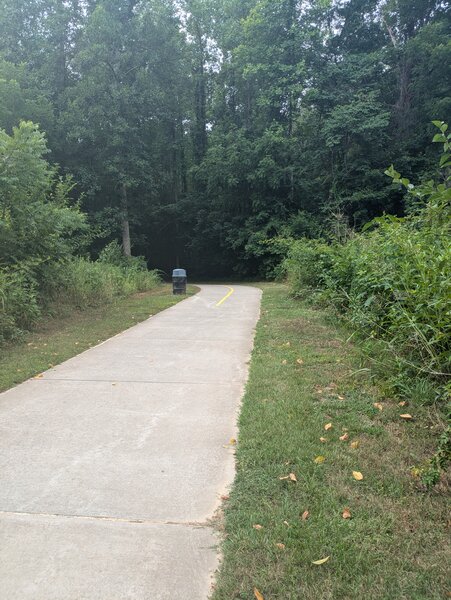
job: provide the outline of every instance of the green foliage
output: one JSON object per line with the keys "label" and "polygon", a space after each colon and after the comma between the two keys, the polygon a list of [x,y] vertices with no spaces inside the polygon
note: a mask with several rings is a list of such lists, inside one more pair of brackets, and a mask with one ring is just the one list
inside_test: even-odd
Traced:
{"label": "green foliage", "polygon": [[74,184],[69,177],[65,179],[58,177],[56,170],[50,166],[45,157],[48,153],[45,137],[33,123],[22,121],[10,136],[4,130],[0,130],[0,266],[14,265],[23,261],[33,261],[36,267],[50,260],[61,260],[70,255],[81,246],[88,232],[86,217],[77,206],[71,206],[69,196]]}
{"label": "green foliage", "polygon": [[391,167],[387,172],[396,184],[402,184],[416,203],[416,210],[404,218],[387,216],[376,219],[363,233],[354,235],[344,244],[323,242],[316,240],[299,240],[293,242],[285,266],[293,292],[300,295],[306,289],[317,291],[319,297],[347,316],[353,326],[371,336],[385,340],[390,349],[407,364],[421,372],[442,378],[451,372],[451,327],[449,317],[449,299],[451,295],[451,248],[449,242],[451,231],[450,209],[451,191],[449,183],[447,156],[450,137],[446,135],[447,128],[444,123],[436,123],[443,133],[433,140],[443,142],[445,153],[440,161],[444,175],[436,182],[432,180],[414,186]]}
{"label": "green foliage", "polygon": [[45,137],[32,122],[23,122],[10,135],[0,129],[0,342],[13,339],[32,326],[40,317],[44,308],[57,301],[79,308],[109,302],[117,297],[152,288],[159,282],[158,274],[148,271],[144,259],[135,257],[123,257],[118,244],[111,244],[105,249],[97,263],[75,256],[85,250],[93,235],[88,226],[86,215],[70,199],[75,185],[70,177],[62,178],[45,158],[48,152]]}
{"label": "green foliage", "polygon": [[272,252],[271,240],[281,237],[319,237],[330,213],[339,211],[356,228],[385,213],[401,216],[412,210],[403,187],[391,185],[382,170],[395,159],[407,179],[434,172],[433,151],[423,151],[432,119],[447,119],[451,109],[449,86],[451,51],[448,8],[439,0],[314,0],[302,3],[291,0],[108,0],[58,2],[54,0],[1,0],[0,5],[0,126],[9,133],[20,120],[32,120],[47,132],[52,162],[60,164],[62,173],[72,173],[77,186],[71,195],[78,199],[100,236],[91,240],[90,250],[96,255],[106,243],[130,232],[133,251],[168,272],[177,262],[202,275],[272,276],[279,255]]}
{"label": "green foliage", "polygon": [[41,310],[38,303],[36,280],[27,272],[27,268],[21,267],[7,270],[5,269],[0,269],[0,344],[5,341],[13,339],[17,337],[25,330],[29,329],[37,320],[41,314]]}
{"label": "green foliage", "polygon": [[[440,131],[432,141],[442,143],[444,152],[440,160],[441,172],[436,180],[428,180],[415,185],[391,167],[386,172],[396,185],[403,185],[411,199],[411,213],[405,218],[386,216],[376,219],[366,227],[364,232],[354,235],[344,243],[302,239],[293,241],[284,265],[293,294],[300,295],[314,291],[317,299],[328,304],[345,317],[352,326],[366,336],[380,339],[399,370],[393,387],[402,396],[421,403],[433,403],[439,395],[436,391],[449,378],[451,371],[451,326],[449,301],[451,297],[451,183],[449,156],[451,137],[445,122],[434,122]],[[429,464],[420,470],[425,484],[429,487],[438,481],[440,471],[449,459],[449,431]]]}
{"label": "green foliage", "polygon": [[149,290],[157,286],[160,281],[158,274],[154,271],[149,271],[132,266],[126,267],[116,265],[103,261],[92,262],[82,258],[75,258],[64,265],[64,273],[59,285],[55,291],[59,297],[62,297],[67,304],[82,309],[89,306],[98,306],[105,303],[111,302],[116,298],[128,295],[137,292]]}
{"label": "green foliage", "polygon": [[115,239],[102,249],[99,255],[98,262],[120,267],[124,269],[132,270],[138,272],[143,271],[147,271],[147,266],[144,257],[129,256],[125,256],[121,247]]}

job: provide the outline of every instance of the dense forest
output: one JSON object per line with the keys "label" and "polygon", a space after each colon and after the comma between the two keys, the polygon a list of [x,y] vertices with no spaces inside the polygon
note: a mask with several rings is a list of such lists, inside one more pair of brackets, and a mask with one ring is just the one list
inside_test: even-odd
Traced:
{"label": "dense forest", "polygon": [[[279,238],[320,237],[344,227],[358,230],[373,218],[386,213],[402,216],[410,209],[402,188],[383,173],[392,162],[412,182],[436,174],[438,148],[429,143],[434,131],[431,120],[448,121],[451,111],[451,55],[449,6],[438,0],[40,0],[0,0],[0,127],[3,131],[2,146],[19,148],[32,138],[36,160],[45,161],[52,196],[65,195],[55,219],[65,216],[64,237],[77,239],[70,250],[96,258],[109,241],[119,240],[126,255],[145,256],[149,266],[167,271],[179,264],[197,276],[270,276],[283,251]],[[8,249],[18,241],[2,236],[2,263],[8,263]],[[34,175],[31,168],[27,185],[31,185]],[[23,235],[30,239],[31,224]],[[27,156],[19,170],[27,169]]]}

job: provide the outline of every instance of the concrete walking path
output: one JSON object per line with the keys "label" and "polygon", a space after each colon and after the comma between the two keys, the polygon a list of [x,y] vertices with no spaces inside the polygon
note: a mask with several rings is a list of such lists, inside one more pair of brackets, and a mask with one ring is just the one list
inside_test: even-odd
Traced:
{"label": "concrete walking path", "polygon": [[0,598],[10,600],[205,600],[210,593],[211,577],[217,565],[216,537],[209,523],[234,475],[233,448],[226,446],[236,434],[236,416],[245,383],[254,330],[259,314],[260,290],[240,285],[222,303],[230,288],[206,284],[200,293],[44,373],[43,378],[30,380],[0,395]]}

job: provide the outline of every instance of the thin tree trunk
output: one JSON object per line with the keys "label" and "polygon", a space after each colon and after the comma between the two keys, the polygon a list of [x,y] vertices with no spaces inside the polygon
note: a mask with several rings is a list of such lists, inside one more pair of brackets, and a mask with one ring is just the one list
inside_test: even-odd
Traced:
{"label": "thin tree trunk", "polygon": [[122,242],[123,252],[125,256],[131,256],[131,248],[130,231],[128,215],[128,210],[127,191],[126,184],[122,182],[121,187],[121,207],[122,215],[121,220],[122,230]]}

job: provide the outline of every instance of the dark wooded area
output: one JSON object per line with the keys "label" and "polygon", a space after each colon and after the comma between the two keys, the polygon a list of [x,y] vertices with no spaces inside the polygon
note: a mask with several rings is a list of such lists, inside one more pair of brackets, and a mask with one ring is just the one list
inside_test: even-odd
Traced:
{"label": "dark wooded area", "polygon": [[268,275],[280,258],[271,243],[275,237],[323,236],[338,219],[358,228],[381,213],[404,214],[404,195],[383,173],[393,161],[405,177],[416,179],[435,170],[437,149],[429,145],[433,119],[447,121],[451,109],[449,19],[446,3],[438,0],[311,0],[147,0],[1,0],[0,5],[0,126],[9,134],[22,118],[37,123],[47,137],[50,163],[59,165],[61,174],[72,174],[76,186],[69,194],[87,214],[91,232],[88,248],[94,258],[105,244],[122,236],[127,254],[129,228],[133,255],[144,255],[151,265],[168,271],[179,262],[197,276]]}

